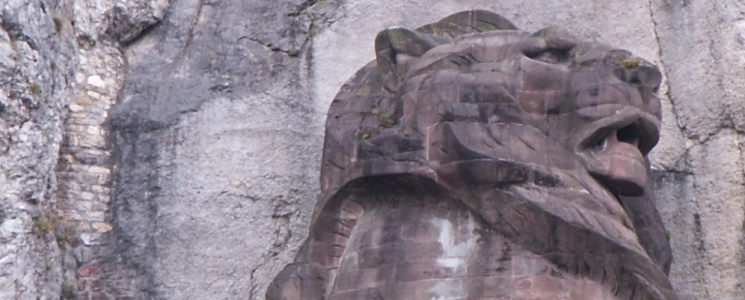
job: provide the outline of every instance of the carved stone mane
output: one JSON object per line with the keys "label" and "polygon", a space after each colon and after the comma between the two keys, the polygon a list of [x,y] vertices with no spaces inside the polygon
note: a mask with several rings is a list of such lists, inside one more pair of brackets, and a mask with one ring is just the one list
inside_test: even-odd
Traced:
{"label": "carved stone mane", "polygon": [[321,175],[322,194],[312,220],[309,237],[293,264],[286,266],[266,292],[269,299],[678,299],[666,277],[672,257],[651,193],[647,154],[658,141],[661,118],[660,102],[656,95],[662,77],[656,67],[626,51],[577,39],[561,29],[551,27],[531,34],[521,31],[501,16],[486,11],[465,11],[413,31],[401,28],[384,29],[376,38],[377,59],[360,70],[336,95],[328,115]]}

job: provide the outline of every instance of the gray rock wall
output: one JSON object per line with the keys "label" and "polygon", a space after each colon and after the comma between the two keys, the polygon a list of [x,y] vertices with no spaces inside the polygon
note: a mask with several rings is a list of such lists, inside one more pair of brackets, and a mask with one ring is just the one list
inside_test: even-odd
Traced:
{"label": "gray rock wall", "polygon": [[[55,237],[59,221],[55,213],[57,184],[54,172],[60,144],[63,138],[62,109],[72,91],[69,87],[77,61],[74,56],[76,47],[69,27],[70,10],[56,1],[39,1],[11,0],[0,2],[0,56],[0,299],[58,299],[63,287],[63,258]],[[68,290],[72,287],[68,281]]]}
{"label": "gray rock wall", "polygon": [[222,1],[200,0],[43,1],[3,0],[0,36],[0,178],[0,299],[56,299],[74,292],[83,299],[99,297],[149,299],[262,299],[268,282],[290,260],[307,233],[307,226],[318,191],[318,172],[325,114],[336,91],[356,70],[372,59],[375,33],[389,26],[417,27],[464,9],[486,9],[498,12],[525,30],[536,30],[549,25],[562,25],[578,36],[626,48],[662,67],[666,78],[663,90],[664,129],[661,142],[652,154],[660,210],[670,232],[675,258],[671,278],[683,299],[740,299],[745,293],[745,164],[741,149],[745,140],[745,3],[737,0],[705,1],[673,0],[592,1],[450,1],[338,0]]}

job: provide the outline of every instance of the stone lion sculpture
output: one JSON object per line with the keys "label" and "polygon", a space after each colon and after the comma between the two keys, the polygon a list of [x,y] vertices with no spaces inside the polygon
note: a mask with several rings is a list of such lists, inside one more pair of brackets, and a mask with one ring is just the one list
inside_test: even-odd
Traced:
{"label": "stone lion sculpture", "polygon": [[380,32],[375,41],[377,59],[360,70],[338,93],[328,113],[321,177],[322,194],[313,216],[308,239],[295,260],[277,276],[266,294],[269,299],[677,299],[667,276],[672,254],[651,195],[647,154],[658,141],[661,118],[660,101],[656,95],[662,76],[656,67],[624,50],[576,39],[563,30],[551,27],[531,34],[521,31],[497,13],[467,10],[413,31],[402,28],[390,28]]}

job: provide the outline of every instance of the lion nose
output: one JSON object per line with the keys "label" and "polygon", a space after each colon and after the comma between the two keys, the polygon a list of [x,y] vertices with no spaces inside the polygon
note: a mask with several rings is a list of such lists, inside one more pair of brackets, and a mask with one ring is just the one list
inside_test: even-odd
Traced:
{"label": "lion nose", "polygon": [[656,67],[643,65],[638,65],[633,67],[625,66],[619,66],[614,69],[613,72],[616,77],[624,82],[635,85],[652,89],[655,93],[658,90],[662,80],[662,75]]}

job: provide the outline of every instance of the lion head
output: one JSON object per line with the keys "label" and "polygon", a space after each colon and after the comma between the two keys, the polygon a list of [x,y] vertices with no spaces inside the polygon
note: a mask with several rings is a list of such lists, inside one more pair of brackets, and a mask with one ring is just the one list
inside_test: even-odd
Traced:
{"label": "lion head", "polygon": [[[394,59],[404,66],[382,67],[383,72],[406,72],[399,83],[391,84],[396,93],[393,115],[400,116],[399,135],[419,137],[423,140],[427,161],[430,166],[481,160],[503,160],[571,170],[575,158],[584,169],[614,194],[636,196],[642,195],[648,178],[646,155],[658,141],[660,121],[660,101],[655,95],[661,80],[661,74],[653,65],[624,51],[598,44],[579,41],[564,31],[552,27],[532,34],[503,30],[461,36],[446,44],[435,46],[416,59],[400,59],[403,53],[396,53],[389,36],[407,36],[416,40],[417,35],[404,29],[391,29],[379,35],[379,46],[393,46]],[[379,55],[390,55],[391,50],[379,50]]]}
{"label": "lion head", "polygon": [[[643,293],[655,299],[673,299],[663,295],[673,295],[665,275],[672,259],[662,226],[650,196],[650,178],[647,155],[658,141],[661,121],[660,99],[656,96],[663,76],[654,65],[625,51],[601,44],[579,40],[561,28],[551,27],[531,34],[520,30],[501,16],[486,11],[469,11],[456,14],[413,31],[402,28],[388,28],[376,37],[376,59],[358,72],[340,91],[332,103],[328,114],[321,179],[322,195],[315,212],[310,237],[303,254],[312,262],[324,246],[333,242],[326,225],[340,215],[350,185],[358,192],[365,189],[366,179],[413,177],[425,178],[451,194],[503,235],[512,238],[525,247],[561,265],[576,264],[573,257],[562,254],[599,247],[617,252],[630,261],[629,266],[615,266],[620,281],[657,287]],[[527,236],[556,230],[556,225],[583,232],[586,245],[548,244]],[[525,214],[541,220],[521,227]],[[314,261],[321,265],[335,262]]]}

